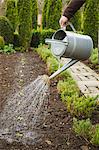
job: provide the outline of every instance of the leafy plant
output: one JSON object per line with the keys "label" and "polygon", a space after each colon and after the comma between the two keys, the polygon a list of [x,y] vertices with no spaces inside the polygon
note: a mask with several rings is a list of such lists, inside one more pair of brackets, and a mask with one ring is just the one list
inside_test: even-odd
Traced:
{"label": "leafy plant", "polygon": [[48,47],[43,46],[39,46],[36,50],[43,60],[44,61],[46,62],[48,57],[52,57],[52,55],[50,49],[48,49]]}
{"label": "leafy plant", "polygon": [[99,146],[99,124],[97,124],[94,128],[94,132],[92,134],[91,143],[95,145]]}
{"label": "leafy plant", "polygon": [[91,54],[90,60],[92,63],[96,65],[97,63],[98,65],[98,48],[94,49],[93,48],[92,56]]}
{"label": "leafy plant", "polygon": [[61,95],[62,101],[64,101],[65,102],[68,96],[70,97],[74,95],[77,95],[78,97],[79,91],[79,90],[75,83],[75,81],[70,77],[69,77],[63,81],[59,81],[58,86],[57,84],[57,88],[59,92]]}
{"label": "leafy plant", "polygon": [[13,44],[8,44],[10,45],[5,45],[3,49],[0,49],[1,54],[2,53],[5,53],[10,54],[11,53],[15,53],[15,51],[13,47]]}
{"label": "leafy plant", "polygon": [[56,59],[57,58],[52,57],[48,57],[47,62],[47,67],[49,72],[52,73],[53,73],[58,70],[59,63],[58,62]]}
{"label": "leafy plant", "polygon": [[82,120],[78,120],[75,118],[73,118],[73,129],[78,136],[82,136],[84,138],[90,138],[90,132],[92,129],[92,125],[90,119]]}

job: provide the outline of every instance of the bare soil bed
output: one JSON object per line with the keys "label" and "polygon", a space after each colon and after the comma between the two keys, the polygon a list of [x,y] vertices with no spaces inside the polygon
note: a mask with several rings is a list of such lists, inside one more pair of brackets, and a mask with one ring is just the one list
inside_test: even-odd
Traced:
{"label": "bare soil bed", "polygon": [[[88,142],[81,138],[76,136],[74,132],[72,130],[72,118],[69,113],[68,114],[65,106],[61,101],[56,89],[57,81],[58,80],[53,80],[52,82],[51,80],[50,93],[50,99],[48,107],[48,112],[45,121],[40,127],[40,131],[41,131],[43,135],[42,139],[40,139],[40,142],[37,142],[33,145],[24,145],[21,143],[17,143],[15,142],[12,144],[7,143],[5,140],[0,140],[0,150],[90,150],[98,150],[99,148],[91,145]],[[46,65],[41,60],[35,52],[28,52],[24,53],[17,53],[9,55],[1,54],[0,55],[0,111],[2,111],[8,97],[16,92],[20,89],[20,87],[24,86],[30,83],[37,78],[38,75],[48,74],[47,73]],[[25,76],[21,76],[22,71],[24,75]],[[93,119],[93,122],[96,122],[96,119]],[[23,66],[21,65],[24,64]],[[96,114],[95,115],[97,118]]]}

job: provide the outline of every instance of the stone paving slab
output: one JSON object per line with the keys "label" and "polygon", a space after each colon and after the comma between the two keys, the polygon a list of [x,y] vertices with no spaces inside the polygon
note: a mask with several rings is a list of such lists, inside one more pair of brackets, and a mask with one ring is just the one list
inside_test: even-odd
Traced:
{"label": "stone paving slab", "polygon": [[[68,69],[71,75],[76,82],[80,90],[85,96],[89,96],[94,97],[98,95],[99,95],[99,75],[93,70],[81,62],[80,61],[78,62],[72,66]],[[66,63],[71,59],[63,58],[62,58],[61,61],[64,65]]]}

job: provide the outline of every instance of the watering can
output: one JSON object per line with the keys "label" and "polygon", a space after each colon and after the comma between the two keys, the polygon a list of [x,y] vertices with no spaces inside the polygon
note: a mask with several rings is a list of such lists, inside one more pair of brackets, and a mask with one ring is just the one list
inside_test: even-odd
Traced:
{"label": "watering can", "polygon": [[65,57],[67,58],[71,58],[71,60],[66,64],[65,64],[53,74],[50,77],[50,79],[61,73],[63,71],[67,69],[76,63],[80,60],[85,60],[89,58],[91,54],[93,47],[93,42],[90,36],[86,35],[83,35],[76,33],[76,31],[73,25],[69,22],[68,24],[69,24],[73,31],[74,32],[70,31],[66,31],[65,29],[60,29],[55,32],[52,37],[52,39],[45,39],[45,43],[50,44],[51,46],[51,51],[54,57],[55,56],[57,58]]}

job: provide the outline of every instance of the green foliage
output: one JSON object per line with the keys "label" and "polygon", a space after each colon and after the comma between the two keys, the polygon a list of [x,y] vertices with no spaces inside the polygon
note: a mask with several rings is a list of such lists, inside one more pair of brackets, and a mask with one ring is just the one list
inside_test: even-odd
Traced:
{"label": "green foliage", "polygon": [[78,121],[75,117],[73,120],[73,129],[78,136],[81,136],[85,138],[90,138],[90,132],[92,129],[92,125],[90,121],[90,119],[82,120]]}
{"label": "green foliage", "polygon": [[54,0],[48,0],[47,10],[46,15],[46,25],[47,29],[50,28],[54,29],[58,29],[60,27],[59,24],[59,20],[61,16],[62,8],[62,0],[56,0],[58,1]]}
{"label": "green foliage", "polygon": [[13,43],[13,28],[11,24],[7,18],[3,16],[0,16],[0,34],[4,39],[6,44]]}
{"label": "green foliage", "polygon": [[94,48],[91,56],[90,59],[91,63],[96,64],[94,65],[98,64],[98,48],[95,49]]}
{"label": "green foliage", "polygon": [[38,46],[40,43],[41,32],[37,30],[32,30],[32,36],[31,43],[31,47],[36,47],[34,48],[38,47]]}
{"label": "green foliage", "polygon": [[19,35],[20,43],[23,48],[23,50],[26,50],[30,45],[31,38],[32,24],[32,1],[30,0],[26,1],[28,0],[23,0],[25,1],[21,0],[23,1],[21,8],[22,6],[20,13],[19,12],[20,17],[19,15],[20,20],[19,18],[20,22],[19,29]]}
{"label": "green foliage", "polygon": [[57,58],[51,57],[50,56],[47,60],[47,67],[49,72],[52,73],[53,73],[58,70],[59,63],[58,62],[56,59]]}
{"label": "green foliage", "polygon": [[88,2],[86,2],[84,14],[84,25],[83,29],[84,27],[83,31],[84,29],[84,34],[87,34],[91,36],[94,42],[94,47],[97,47],[98,45],[98,33],[99,19],[99,1],[97,0],[93,1],[95,0],[88,0]]}
{"label": "green foliage", "polygon": [[93,132],[92,133],[92,137],[91,142],[94,146],[95,145],[99,146],[99,124],[97,124],[94,128]]}
{"label": "green foliage", "polygon": [[0,50],[1,53],[5,53],[10,54],[11,53],[15,53],[15,51],[13,47],[13,44],[8,44],[10,45],[6,45],[2,48]]}
{"label": "green foliage", "polygon": [[43,45],[45,43],[45,39],[48,38],[52,38],[53,35],[55,31],[56,30],[50,29],[46,30],[42,30],[41,32],[41,36],[40,41]]}
{"label": "green foliage", "polygon": [[46,16],[47,10],[48,0],[44,0],[44,5],[42,15],[42,27],[43,29],[46,28],[46,23],[47,25],[46,20]]}
{"label": "green foliage", "polygon": [[32,0],[32,27],[33,29],[37,29],[37,19],[38,13],[37,0]]}
{"label": "green foliage", "polygon": [[51,29],[47,29],[49,30],[41,30],[43,31],[36,30],[32,30],[32,35],[31,46],[34,47],[39,47],[37,46],[41,44],[40,43],[44,44],[45,42],[46,37],[47,38],[51,38],[55,31]]}
{"label": "green foliage", "polygon": [[80,92],[74,80],[69,76],[67,77],[66,77],[64,81],[62,80],[59,81],[57,87],[58,91],[61,95],[61,98],[62,100],[66,105],[68,112],[69,112],[73,115],[77,117],[81,117],[85,118],[86,117],[90,117],[92,115],[93,111],[95,111],[97,108],[97,101],[96,103],[97,97],[95,98],[86,97],[86,99],[84,96],[80,96]]}
{"label": "green foliage", "polygon": [[84,96],[80,97],[74,96],[70,96],[72,97],[67,97],[66,103],[68,111],[73,115],[77,117],[82,117],[83,118],[87,117],[91,117],[92,113],[97,109],[97,105],[96,100],[95,98],[86,97],[86,99]]}
{"label": "green foliage", "polygon": [[39,46],[36,50],[40,56],[43,60],[44,61],[46,62],[48,57],[52,57],[52,55],[50,49],[48,49],[48,47],[43,46]]}
{"label": "green foliage", "polygon": [[99,124],[93,125],[91,123],[90,119],[82,120],[77,120],[75,117],[73,120],[73,129],[78,136],[82,136],[84,138],[88,140],[94,145],[99,146]]}
{"label": "green foliage", "polygon": [[75,81],[69,76],[70,77],[66,77],[68,78],[64,80],[65,81],[60,80],[57,85],[58,92],[62,94],[61,95],[62,101],[66,102],[67,97],[70,96],[78,96],[79,92],[79,90],[77,86],[76,85]]}
{"label": "green foliage", "polygon": [[9,20],[11,23],[13,27],[14,32],[15,31],[18,23],[18,17],[17,4],[16,0],[7,0],[7,5],[6,16]]}
{"label": "green foliage", "polygon": [[4,47],[5,43],[4,39],[1,35],[0,38],[0,49],[2,49]]}

